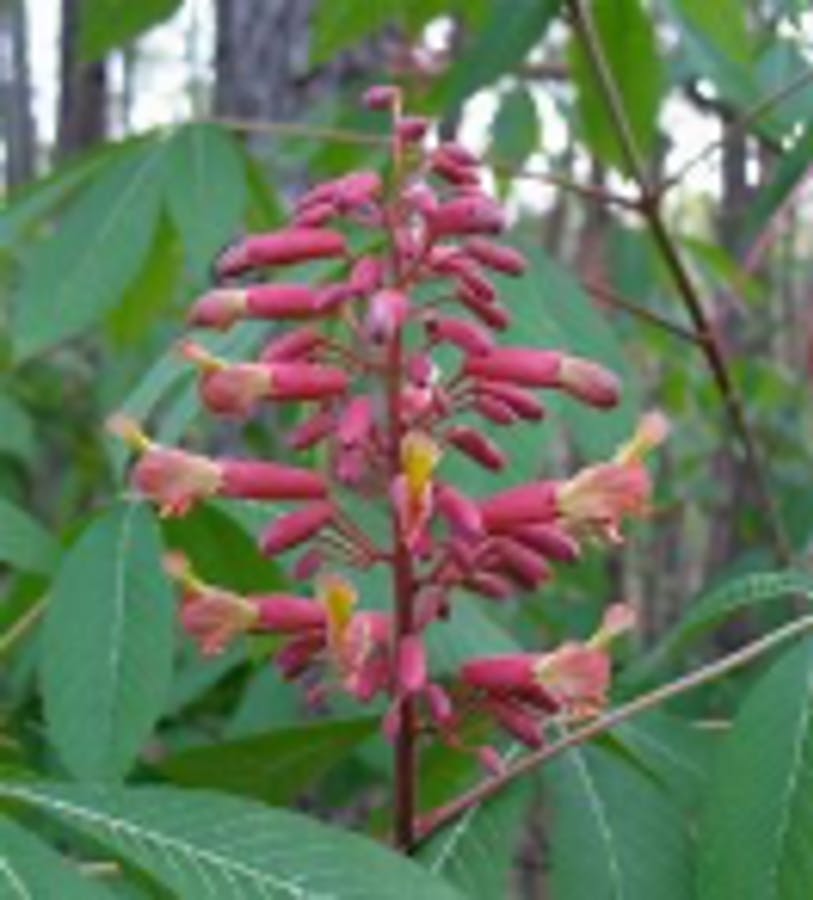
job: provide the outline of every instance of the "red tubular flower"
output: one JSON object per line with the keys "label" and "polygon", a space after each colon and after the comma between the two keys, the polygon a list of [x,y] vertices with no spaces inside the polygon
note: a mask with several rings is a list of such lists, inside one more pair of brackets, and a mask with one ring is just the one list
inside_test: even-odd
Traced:
{"label": "red tubular flower", "polygon": [[324,345],[325,339],[319,332],[309,326],[304,326],[272,340],[265,346],[259,358],[261,363],[298,361],[309,358],[314,352]]}
{"label": "red tubular flower", "polygon": [[555,524],[536,524],[512,528],[509,532],[512,538],[530,547],[543,556],[550,560],[569,563],[575,562],[580,557],[580,550],[578,542],[564,530]]}
{"label": "red tubular flower", "polygon": [[269,556],[274,556],[306,541],[318,533],[332,521],[335,510],[330,502],[320,501],[278,518],[266,529],[261,539],[261,546],[264,553]]}
{"label": "red tubular flower", "polygon": [[460,164],[440,146],[431,157],[429,163],[431,171],[449,183],[456,185],[466,185],[479,186],[480,180],[478,173],[473,167]]}
{"label": "red tubular flower", "polygon": [[478,392],[492,397],[510,408],[515,415],[527,421],[539,421],[545,417],[546,411],[544,406],[539,402],[535,396],[528,391],[511,384],[502,382],[482,381],[477,380],[475,387]]}
{"label": "red tubular flower", "polygon": [[221,492],[224,496],[256,500],[271,500],[286,501],[323,499],[327,493],[325,478],[319,473],[309,470],[275,463],[250,460],[222,459],[219,463],[222,476]]}
{"label": "red tubular flower", "polygon": [[219,277],[230,277],[240,275],[251,269],[280,265],[289,265],[321,258],[343,257],[347,252],[347,245],[344,236],[338,232],[324,229],[292,228],[275,232],[246,237],[225,251],[215,264]]}
{"label": "red tubular flower", "polygon": [[364,296],[372,293],[381,287],[382,281],[384,275],[380,261],[372,256],[363,256],[357,260],[350,271],[349,283],[358,294]]}
{"label": "red tubular flower", "polygon": [[431,124],[429,119],[423,117],[409,116],[401,119],[396,126],[396,132],[399,139],[405,143],[415,143],[421,141],[426,134]]}
{"label": "red tubular flower", "polygon": [[538,749],[544,745],[544,736],[539,718],[526,711],[521,705],[497,699],[490,699],[486,704],[486,708],[502,728],[512,736],[530,749]]}
{"label": "red tubular flower", "polygon": [[391,85],[376,85],[367,89],[362,98],[363,105],[372,110],[389,110],[401,101],[401,91],[399,87]]}
{"label": "red tubular flower", "polygon": [[463,581],[463,585],[476,593],[497,601],[504,601],[516,596],[516,590],[510,581],[506,578],[493,572],[475,571],[467,575]]}
{"label": "red tubular flower", "polygon": [[362,395],[353,398],[349,401],[340,417],[336,432],[340,445],[344,448],[349,448],[361,445],[368,440],[373,424],[373,403],[369,396]]}
{"label": "red tubular flower", "polygon": [[513,276],[520,276],[527,270],[527,261],[521,253],[513,248],[502,245],[481,237],[474,237],[467,241],[464,248],[467,253],[481,264],[500,272]]}
{"label": "red tubular flower", "polygon": [[297,227],[306,228],[318,228],[327,224],[338,215],[338,211],[336,207],[332,202],[326,201],[312,203],[297,211],[295,217],[294,222]]}
{"label": "red tubular flower", "polygon": [[500,532],[518,525],[553,521],[559,513],[558,498],[558,486],[556,482],[542,481],[529,483],[504,490],[480,502],[480,509],[484,525],[489,532]]}
{"label": "red tubular flower", "polygon": [[505,467],[507,460],[501,449],[485,435],[467,426],[454,426],[444,433],[446,441],[481,466],[492,471],[500,471]]}
{"label": "red tubular flower", "polygon": [[496,330],[503,331],[509,326],[511,318],[507,310],[499,304],[485,300],[479,296],[465,283],[460,283],[456,295],[463,305],[483,323]]}
{"label": "red tubular flower", "polygon": [[496,381],[506,381],[517,385],[534,388],[550,388],[559,386],[559,374],[563,356],[561,352],[518,347],[497,348],[485,356],[469,357],[464,366],[464,373],[474,377]]}
{"label": "red tubular flower", "polygon": [[377,343],[383,343],[392,339],[394,335],[398,333],[406,322],[410,309],[409,297],[401,291],[388,289],[379,291],[371,298],[366,323],[367,333],[371,340]]}
{"label": "red tubular flower", "polygon": [[453,531],[467,538],[476,538],[483,535],[483,526],[480,511],[476,503],[456,488],[448,484],[438,484],[435,490],[435,500],[438,511],[446,519]]}
{"label": "red tubular flower", "polygon": [[283,594],[270,594],[252,598],[258,610],[258,628],[276,634],[298,634],[311,631],[323,631],[326,626],[326,615],[323,607],[311,599]]}
{"label": "red tubular flower", "polygon": [[434,238],[456,235],[489,234],[498,234],[505,229],[505,217],[501,208],[492,200],[483,194],[463,196],[439,205],[426,213],[427,227]]}
{"label": "red tubular flower", "polygon": [[410,634],[403,637],[398,645],[397,660],[397,676],[399,691],[402,695],[407,695],[419,693],[426,687],[427,679],[427,663],[425,650],[422,638],[416,634]]}
{"label": "red tubular flower", "polygon": [[292,449],[299,451],[309,449],[317,445],[327,438],[334,431],[336,424],[336,416],[330,409],[320,409],[290,432],[286,438],[286,444]]}
{"label": "red tubular flower", "polygon": [[509,538],[499,538],[493,544],[499,558],[498,569],[523,588],[527,590],[532,590],[551,578],[551,570],[544,558],[522,544]]}
{"label": "red tubular flower", "polygon": [[486,354],[494,348],[494,339],[489,333],[474,323],[463,319],[432,315],[425,318],[424,323],[428,335],[433,342],[440,343],[450,343],[456,346],[465,353],[473,356]]}
{"label": "red tubular flower", "polygon": [[515,423],[519,418],[510,405],[495,397],[488,394],[476,394],[474,401],[474,408],[476,412],[496,425],[505,426],[509,426]]}
{"label": "red tubular flower", "polygon": [[247,315],[252,318],[268,320],[294,320],[312,318],[320,313],[318,293],[306,285],[288,284],[267,284],[253,286],[246,289],[246,307]]}

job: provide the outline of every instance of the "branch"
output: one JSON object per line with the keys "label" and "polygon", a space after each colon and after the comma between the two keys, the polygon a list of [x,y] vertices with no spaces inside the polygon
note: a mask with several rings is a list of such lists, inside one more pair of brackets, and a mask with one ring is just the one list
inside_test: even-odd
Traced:
{"label": "branch", "polygon": [[423,843],[439,829],[469,809],[480,804],[519,778],[571,748],[598,736],[626,721],[669,700],[714,680],[757,659],[783,643],[813,630],[813,615],[794,621],[718,660],[674,681],[655,689],[577,729],[551,744],[528,754],[507,767],[504,772],[477,785],[448,804],[431,812],[419,824],[419,842]]}
{"label": "branch", "polygon": [[706,316],[700,296],[677,246],[666,227],[662,211],[662,195],[649,182],[644,162],[637,145],[619,88],[606,58],[588,6],[583,0],[567,0],[576,32],[580,38],[613,122],[630,172],[640,191],[638,210],[645,220],[665,262],[697,334],[698,341],[731,421],[740,438],[765,519],[770,529],[777,557],[784,562],[790,561],[792,553],[765,474],[762,459],[745,412],[745,406],[729,370],[724,354]]}

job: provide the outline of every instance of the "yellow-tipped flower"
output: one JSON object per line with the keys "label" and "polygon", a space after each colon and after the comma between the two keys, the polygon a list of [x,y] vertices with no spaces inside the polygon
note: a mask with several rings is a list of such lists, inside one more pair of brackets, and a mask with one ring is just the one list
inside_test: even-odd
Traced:
{"label": "yellow-tipped flower", "polygon": [[410,495],[415,498],[421,497],[431,482],[432,477],[441,457],[441,451],[439,447],[429,436],[422,432],[413,431],[408,433],[401,442],[401,456],[403,470]]}

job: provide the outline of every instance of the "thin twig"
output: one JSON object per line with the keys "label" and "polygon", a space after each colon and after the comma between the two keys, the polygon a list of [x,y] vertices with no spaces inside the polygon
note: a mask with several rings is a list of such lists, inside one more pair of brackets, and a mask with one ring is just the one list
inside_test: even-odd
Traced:
{"label": "thin twig", "polygon": [[665,702],[744,666],[791,639],[813,630],[813,616],[807,616],[790,623],[722,658],[680,678],[653,690],[575,730],[553,743],[530,753],[508,766],[505,771],[477,785],[448,804],[437,809],[424,818],[419,827],[419,842],[424,842],[440,828],[472,807],[478,805],[502,790],[509,784],[569,749],[594,738],[630,719]]}
{"label": "thin twig", "polygon": [[8,654],[39,620],[45,609],[46,599],[42,598],[30,606],[0,637],[0,659]]}
{"label": "thin twig", "polygon": [[671,189],[682,181],[688,172],[715,152],[723,147],[731,137],[746,131],[768,113],[774,110],[802,88],[813,81],[813,67],[811,67],[763,98],[739,117],[729,124],[722,135],[701,148],[681,166],[679,170],[665,179],[660,188],[661,193]]}
{"label": "thin twig", "polygon": [[622,310],[639,319],[668,332],[678,338],[696,345],[700,343],[700,339],[697,334],[690,329],[673,322],[633,302],[619,294],[607,285],[594,279],[582,278],[582,285],[586,291],[602,302]]}
{"label": "thin twig", "polygon": [[615,127],[624,156],[641,193],[638,207],[671,274],[679,295],[692,321],[701,348],[730,418],[739,436],[778,558],[785,562],[791,561],[792,552],[766,477],[760,452],[746,415],[743,401],[731,375],[723,352],[706,316],[699,292],[663,219],[660,193],[650,184],[643,159],[636,142],[618,85],[607,60],[588,5],[582,0],[567,0],[576,31],[580,38]]}

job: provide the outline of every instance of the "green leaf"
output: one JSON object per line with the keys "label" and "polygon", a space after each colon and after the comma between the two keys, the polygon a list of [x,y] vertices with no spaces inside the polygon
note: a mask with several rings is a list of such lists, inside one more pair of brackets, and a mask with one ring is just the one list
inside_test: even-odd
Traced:
{"label": "green leaf", "polygon": [[459,818],[437,833],[418,853],[418,858],[432,874],[444,877],[459,888],[465,897],[475,900],[489,900],[510,896],[509,885],[514,855],[521,836],[528,805],[532,798],[532,786],[527,779],[515,782],[485,802],[470,808]]}
{"label": "green leaf", "polygon": [[378,719],[367,716],[362,718],[343,720],[334,720],[278,729],[267,733],[183,751],[162,761],[157,769],[171,781],[186,787],[204,787],[256,798],[271,804],[283,806],[291,802],[377,729]]}
{"label": "green leaf", "polygon": [[22,900],[101,900],[114,897],[105,887],[80,876],[74,866],[68,864],[64,858],[34,835],[7,819],[0,817],[0,897]]}
{"label": "green leaf", "polygon": [[[657,118],[665,84],[663,68],[652,17],[642,8],[641,0],[598,0],[590,5],[596,32],[622,101],[624,110],[639,152],[647,159],[653,152],[657,135]],[[630,168],[618,136],[618,130],[590,60],[579,35],[575,33],[571,44],[570,59],[578,96],[578,109],[585,139],[590,149],[600,159],[625,171]]]}
{"label": "green leaf", "polygon": [[83,332],[101,319],[115,306],[130,283],[140,270],[149,251],[158,220],[160,188],[159,163],[163,150],[161,144],[151,143],[131,151],[108,166],[71,208],[54,235],[37,245],[29,256],[20,289],[15,299],[12,330],[18,360],[22,360]]}
{"label": "green leaf", "polygon": [[168,142],[164,165],[164,176],[170,215],[183,241],[190,269],[196,281],[204,282],[213,257],[233,235],[246,207],[248,196],[245,165],[238,144],[224,128],[209,124],[192,124],[179,129]]}
{"label": "green leaf", "polygon": [[520,167],[533,152],[539,148],[540,138],[540,125],[536,105],[530,92],[525,86],[520,84],[501,97],[499,108],[492,126],[491,151],[497,161],[515,168]]}
{"label": "green leaf", "polygon": [[0,395],[0,452],[15,456],[24,462],[31,461],[36,451],[33,422],[29,414],[15,399],[7,395]]}
{"label": "green leaf", "polygon": [[144,266],[109,317],[109,327],[113,340],[120,346],[132,345],[144,340],[161,315],[171,307],[177,287],[181,266],[180,251],[177,238],[165,218],[162,216]]}
{"label": "green leaf", "polygon": [[150,28],[172,16],[181,5],[182,0],[113,0],[86,0],[81,7],[79,38],[79,52],[83,61],[91,61],[99,59],[114,49],[128,43]]}
{"label": "green leaf", "polygon": [[706,816],[701,823],[699,887],[702,900],[806,900],[813,894],[813,641],[808,640],[783,656],[749,694],[721,748],[707,798]]}
{"label": "green leaf", "polygon": [[544,38],[548,28],[561,7],[561,0],[499,0],[491,4],[491,14],[455,65],[448,90],[450,108],[457,108],[469,97],[482,88],[493,83],[505,74],[515,71],[523,62],[532,48]]}
{"label": "green leaf", "polygon": [[713,3],[709,3],[704,0],[674,0],[674,4],[686,21],[703,34],[708,41],[729,59],[744,65],[749,65],[752,57],[752,50],[746,18],[748,8],[738,0],[717,0]]}
{"label": "green leaf", "polygon": [[553,827],[551,836],[552,896],[570,900],[689,900],[692,896],[692,870],[689,838],[680,812],[665,793],[649,778],[619,758],[596,747],[581,747],[570,750],[544,768],[543,777],[552,805]]}
{"label": "green leaf", "polygon": [[374,0],[374,2],[361,2],[354,0],[349,2],[337,3],[332,0],[319,0],[313,19],[313,34],[311,46],[311,55],[313,63],[325,63],[341,51],[375,34],[387,25],[400,20],[403,0]]}
{"label": "green leaf", "polygon": [[53,569],[59,553],[59,545],[34,518],[0,496],[0,562],[28,572],[48,573]]}
{"label": "green leaf", "polygon": [[145,504],[121,503],[92,523],[67,555],[55,579],[45,622],[41,675],[47,727],[51,741],[74,777],[87,780],[118,779],[128,770],[165,704],[172,671],[174,599],[160,566],[161,541],[154,515]]}
{"label": "green leaf", "polygon": [[239,900],[250,897],[310,900],[331,897],[340,900],[399,900],[422,897],[434,900],[461,900],[460,895],[443,881],[432,877],[417,865],[370,840],[287,811],[271,809],[249,801],[206,792],[187,791],[171,788],[104,788],[88,786],[0,782],[0,796],[22,802],[80,830],[147,871],[182,900],[199,900],[203,897]]}
{"label": "green leaf", "polygon": [[683,618],[646,657],[636,663],[625,676],[625,681],[645,677],[673,658],[687,646],[718,626],[735,613],[794,595],[800,595],[813,599],[813,578],[805,573],[790,570],[778,572],[761,572],[730,579],[700,595]]}

